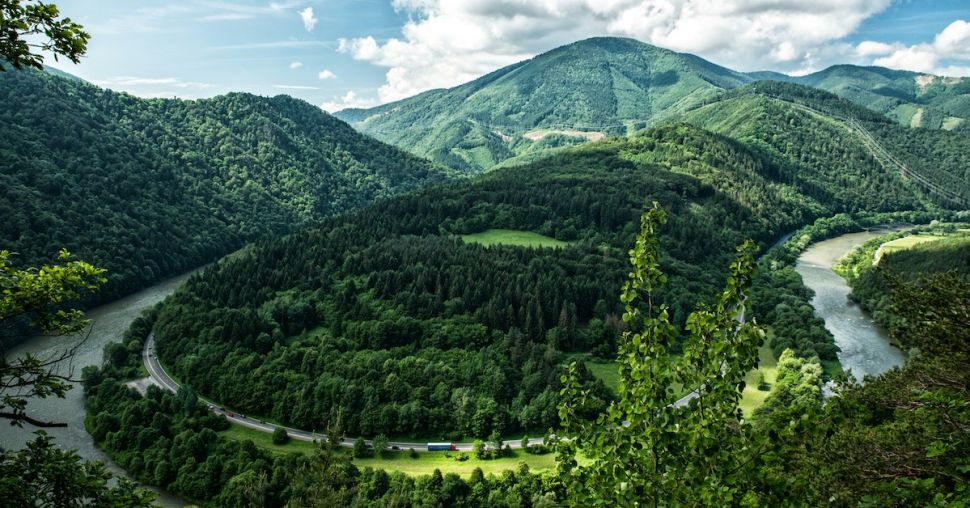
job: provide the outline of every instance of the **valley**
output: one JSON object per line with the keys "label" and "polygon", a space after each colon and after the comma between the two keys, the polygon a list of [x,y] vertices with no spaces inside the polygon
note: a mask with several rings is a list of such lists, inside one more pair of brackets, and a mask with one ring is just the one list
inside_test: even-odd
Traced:
{"label": "valley", "polygon": [[[231,7],[183,26],[299,18],[302,38],[206,48],[211,80],[233,62],[252,62],[251,72],[228,88],[201,81],[83,73],[89,80],[45,67],[32,51],[59,53],[80,68],[89,35],[52,6],[25,0],[0,7],[0,417],[11,422],[0,434],[0,498],[21,505],[325,507],[784,506],[962,506],[970,501],[967,346],[970,342],[970,79],[863,65],[811,65],[797,75],[741,70],[623,36],[615,19],[605,36],[542,40],[543,51],[519,51],[482,62],[465,46],[434,54],[416,43],[426,22],[451,11],[394,2],[395,15],[408,18],[404,39],[344,38],[317,41],[312,31],[331,17],[287,3]],[[340,54],[343,63],[256,55],[301,48]],[[890,61],[867,56],[902,51],[898,45],[861,44],[848,62]],[[385,67],[387,84],[365,88],[375,76],[348,74],[363,62]],[[939,51],[968,23],[956,21],[933,43]],[[22,36],[48,37],[61,43],[33,48]],[[138,11],[157,21],[181,10]],[[115,90],[177,89],[178,96]]]}

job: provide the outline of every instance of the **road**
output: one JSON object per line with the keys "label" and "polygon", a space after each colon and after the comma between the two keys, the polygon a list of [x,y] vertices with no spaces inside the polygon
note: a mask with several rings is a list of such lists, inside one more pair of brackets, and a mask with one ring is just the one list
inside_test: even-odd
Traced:
{"label": "road", "polygon": [[[326,440],[326,434],[311,432],[305,430],[271,424],[258,419],[249,417],[216,404],[207,402],[210,411],[224,416],[231,422],[259,431],[271,433],[278,427],[283,427],[291,438],[307,441]],[[176,393],[180,385],[166,373],[161,365],[156,354],[154,334],[150,333],[147,339],[143,354],[143,361],[149,373],[151,381],[158,386]],[[427,442],[388,442],[391,448],[397,447],[402,450],[414,449],[419,452],[427,452]],[[340,446],[347,447],[353,447],[356,438],[346,437],[340,442]],[[456,443],[456,448],[460,451],[472,451],[472,443]],[[505,443],[512,448],[520,448],[522,443],[514,441]],[[372,445],[372,440],[365,440],[368,445]]]}
{"label": "road", "polygon": [[[268,423],[258,419],[252,418],[210,402],[205,401],[209,410],[216,414],[224,416],[231,422],[256,430],[268,433],[274,432],[277,427],[283,427],[291,438],[307,441],[327,440],[326,434],[319,433]],[[177,392],[180,385],[172,378],[167,373],[161,365],[156,355],[154,333],[150,333],[147,339],[143,353],[143,361],[149,373],[149,378],[155,385],[172,392]],[[388,443],[392,449],[397,448],[403,450],[413,449],[419,452],[427,452],[427,442],[405,442],[393,441]],[[683,407],[699,395],[696,388],[673,403],[673,407]],[[458,451],[472,451],[473,442],[455,443]],[[339,442],[342,447],[353,447],[356,438],[346,437]],[[521,441],[510,441],[505,444],[514,449],[521,448]],[[372,445],[372,440],[364,440],[368,445]]]}
{"label": "road", "polygon": [[[259,431],[271,433],[278,427],[283,427],[291,438],[307,441],[326,440],[326,434],[312,432],[291,427],[279,426],[246,416],[213,403],[207,403],[210,411],[224,416],[232,422]],[[163,388],[176,393],[180,385],[166,373],[159,362],[155,349],[154,332],[148,335],[143,353],[143,361],[149,373],[151,382]],[[427,442],[402,442],[397,441],[388,443],[391,448],[404,450],[413,449],[419,452],[427,452]],[[678,408],[688,405],[690,401],[698,397],[702,385],[673,402],[672,406]],[[457,451],[472,451],[472,443],[455,443]],[[357,438],[344,437],[339,445],[345,447],[352,447]],[[737,315],[738,326],[744,325],[745,319],[745,311],[743,303],[741,308]],[[521,441],[510,441],[505,444],[514,449],[521,448]],[[792,236],[793,232],[781,237],[773,246],[779,245]],[[372,445],[372,440],[364,440],[368,445]],[[627,426],[627,421],[622,423]]]}

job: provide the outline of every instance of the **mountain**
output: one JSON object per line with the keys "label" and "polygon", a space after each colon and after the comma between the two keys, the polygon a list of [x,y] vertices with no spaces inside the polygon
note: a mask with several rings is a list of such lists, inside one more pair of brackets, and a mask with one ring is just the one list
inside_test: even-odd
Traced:
{"label": "mountain", "polygon": [[945,131],[906,128],[881,115],[832,94],[805,86],[782,82],[760,81],[721,94],[719,98],[673,117],[668,121],[680,121],[729,136],[771,158],[786,173],[782,179],[813,195],[828,207],[857,211],[857,206],[875,206],[882,209],[916,209],[930,204],[947,208],[970,209],[970,169],[965,164],[966,154],[970,153],[970,137]]}
{"label": "mountain", "polygon": [[759,79],[785,80],[829,91],[889,117],[906,126],[931,129],[958,130],[966,131],[970,125],[970,78],[948,77],[875,67],[865,67],[850,65],[836,65],[815,73],[799,77],[790,77],[780,74],[770,77],[762,74]]}
{"label": "mountain", "polygon": [[[348,434],[379,434],[458,439],[547,428],[556,423],[557,368],[565,352],[612,354],[621,310],[614,296],[626,273],[625,255],[637,231],[637,219],[646,203],[657,202],[670,214],[660,238],[666,257],[661,261],[671,280],[658,297],[669,307],[673,322],[681,325],[690,307],[713,296],[737,244],[749,236],[766,246],[787,231],[837,213],[936,209],[930,196],[891,167],[880,164],[862,142],[842,142],[838,126],[825,110],[832,107],[902,130],[887,119],[826,92],[778,82],[780,90],[743,87],[729,97],[684,113],[686,119],[739,135],[739,141],[682,122],[564,150],[551,157],[515,168],[500,168],[456,185],[427,188],[324,221],[317,227],[265,242],[223,261],[186,285],[160,312],[156,334],[159,356],[179,376],[214,400],[231,401],[237,409],[304,428],[319,428],[339,415]],[[774,331],[802,356],[835,360],[836,348],[826,332],[805,333],[803,328]],[[823,112],[809,112],[796,98]],[[498,245],[480,246],[483,238]]]}
{"label": "mountain", "polygon": [[965,131],[970,125],[970,78],[947,78],[881,68],[841,65],[798,78],[771,71],[740,73],[714,64],[696,56],[678,53],[633,40],[620,38],[593,38],[570,44],[504,68],[457,87],[429,91],[413,97],[369,109],[349,109],[334,113],[357,129],[412,152],[464,171],[480,171],[497,166],[532,162],[555,150],[615,135],[625,135],[662,121],[715,97],[718,93],[760,80],[784,81],[826,90],[882,114],[906,126]]}
{"label": "mountain", "polygon": [[263,235],[286,232],[302,224],[394,194],[449,179],[450,171],[360,134],[341,121],[304,102],[285,96],[269,98],[237,93],[206,100],[145,100],[39,71],[0,72],[0,218],[0,247],[16,253],[13,259],[17,265],[37,265],[65,247],[78,257],[108,269],[109,283],[95,296],[102,301],[112,299],[163,278],[210,262]]}
{"label": "mountain", "polygon": [[672,114],[712,96],[719,90],[750,82],[753,78],[713,64],[695,56],[677,53],[629,39],[613,38],[593,38],[558,48],[525,61],[503,68],[456,88],[429,91],[410,98],[369,109],[348,109],[335,114],[363,132],[450,166],[471,171],[481,171],[516,156],[639,130],[661,117]]}
{"label": "mountain", "polygon": [[[348,435],[400,435],[451,439],[547,428],[555,423],[562,351],[612,353],[622,309],[615,295],[629,269],[626,260],[644,205],[657,200],[670,214],[662,239],[670,282],[662,293],[675,322],[682,323],[694,303],[714,296],[737,243],[750,236],[766,244],[824,211],[815,200],[772,178],[777,172],[767,161],[729,139],[684,124],[579,147],[523,167],[497,170],[470,181],[425,189],[334,218],[282,238],[257,242],[254,247],[224,260],[192,280],[162,307],[155,330],[159,357],[178,376],[214,400],[229,401],[241,411],[306,428],[320,428],[339,414]],[[509,240],[509,230],[550,237],[530,248],[517,246]],[[500,242],[488,248],[478,243],[481,232]]]}

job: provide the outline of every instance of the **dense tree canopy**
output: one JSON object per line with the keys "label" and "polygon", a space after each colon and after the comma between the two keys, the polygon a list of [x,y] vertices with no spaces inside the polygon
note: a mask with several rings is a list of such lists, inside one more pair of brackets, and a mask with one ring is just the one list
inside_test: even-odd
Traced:
{"label": "dense tree canopy", "polygon": [[[547,427],[555,423],[559,370],[563,352],[592,352],[609,358],[616,350],[615,336],[625,328],[613,297],[625,274],[621,255],[636,233],[633,226],[646,200],[656,200],[669,211],[670,222],[661,231],[662,263],[672,282],[656,295],[670,307],[672,323],[682,325],[697,301],[708,301],[722,283],[720,271],[745,235],[766,243],[827,209],[794,186],[775,180],[780,173],[771,160],[725,138],[682,125],[655,130],[632,139],[607,141],[522,167],[496,171],[467,184],[430,189],[324,222],[318,227],[252,247],[192,279],[162,310],[157,331],[159,357],[182,379],[213,398],[249,414],[261,415],[307,429],[320,428],[341,413],[349,435],[431,435],[454,438]],[[777,343],[779,350],[790,347],[800,356],[834,359],[836,348],[819,322],[809,335],[799,333],[798,313],[786,313],[776,301],[762,300],[761,310],[780,326],[792,326],[791,341]],[[533,231],[572,243],[562,250],[481,245],[463,242],[458,236],[493,228]],[[847,207],[881,209],[888,204],[854,194],[846,195]],[[807,298],[796,278],[788,281],[801,310]]]}
{"label": "dense tree canopy", "polygon": [[111,300],[165,277],[205,264],[265,234],[285,232],[313,220],[369,203],[384,196],[448,179],[443,169],[362,135],[312,105],[284,96],[265,98],[239,93],[198,101],[141,99],[39,71],[13,71],[0,74],[0,217],[0,245],[16,254],[16,263],[39,264],[63,247],[108,271],[109,281],[97,298]]}

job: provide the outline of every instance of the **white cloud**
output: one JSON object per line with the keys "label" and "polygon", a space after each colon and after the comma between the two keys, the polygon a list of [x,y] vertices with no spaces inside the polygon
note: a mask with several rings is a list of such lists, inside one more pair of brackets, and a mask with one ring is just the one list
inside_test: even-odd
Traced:
{"label": "white cloud", "polygon": [[771,69],[792,72],[806,72],[836,61],[846,61],[845,54],[860,59],[853,47],[839,40],[856,30],[862,21],[888,7],[890,0],[641,0],[392,0],[393,7],[409,15],[399,37],[380,42],[371,36],[339,40],[338,51],[386,68],[386,83],[377,92],[382,102],[399,99],[431,88],[455,86],[493,70],[586,37],[606,35],[630,37],[678,51],[690,52],[739,70]]}
{"label": "white cloud", "polygon": [[875,41],[862,41],[856,48],[856,53],[861,56],[865,57],[886,55],[892,53],[899,46]]}
{"label": "white cloud", "polygon": [[153,78],[130,76],[117,76],[99,80],[92,80],[93,83],[103,87],[124,89],[129,87],[167,85],[179,88],[205,89],[213,86],[208,83],[184,81],[171,77],[157,78]]}
{"label": "white cloud", "polygon": [[349,91],[342,97],[336,98],[332,101],[325,102],[320,105],[322,109],[328,112],[333,112],[349,108],[367,108],[377,105],[377,100],[373,99],[367,99],[359,98],[354,91]]}
{"label": "white cloud", "polygon": [[305,28],[308,32],[313,30],[319,20],[314,16],[314,12],[312,7],[307,7],[298,13],[302,20],[303,24]]}
{"label": "white cloud", "polygon": [[324,70],[318,73],[318,78],[321,80],[333,79],[337,77],[333,72],[327,69]]}
{"label": "white cloud", "polygon": [[290,63],[289,68],[292,70],[298,69],[298,68],[302,67],[303,63],[299,61],[295,61]]}
{"label": "white cloud", "polygon": [[287,85],[277,84],[272,87],[278,89],[291,90],[318,90],[319,88],[314,86],[294,85]]}
{"label": "white cloud", "polygon": [[955,20],[934,37],[933,42],[907,46],[901,43],[887,44],[870,41],[864,41],[857,46],[857,52],[866,55],[882,55],[872,62],[876,65],[919,72],[950,76],[970,76],[970,23],[964,20]]}

